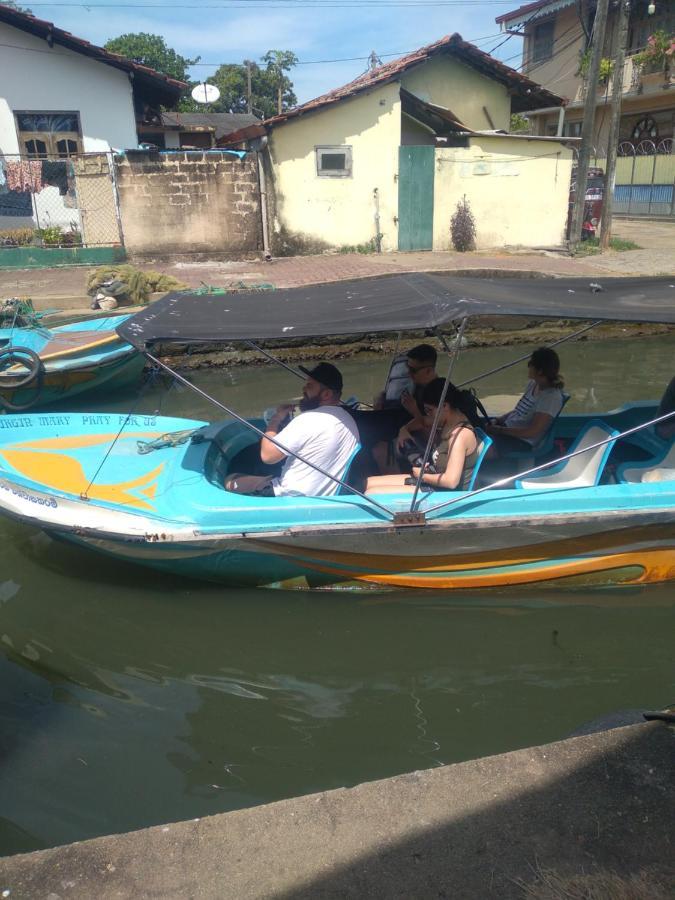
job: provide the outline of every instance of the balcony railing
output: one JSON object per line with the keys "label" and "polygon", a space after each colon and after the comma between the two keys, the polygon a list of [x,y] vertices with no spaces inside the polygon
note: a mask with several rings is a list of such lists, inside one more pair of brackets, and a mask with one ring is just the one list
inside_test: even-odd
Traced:
{"label": "balcony railing", "polygon": [[[663,67],[645,68],[635,63],[633,56],[628,56],[625,61],[622,90],[623,95],[634,94],[656,94],[668,89],[669,85],[675,83],[675,67],[664,73]],[[612,89],[612,77],[606,82],[598,83],[596,88],[599,98],[610,97]],[[574,98],[574,102],[584,102],[586,94],[586,83],[581,80]]]}

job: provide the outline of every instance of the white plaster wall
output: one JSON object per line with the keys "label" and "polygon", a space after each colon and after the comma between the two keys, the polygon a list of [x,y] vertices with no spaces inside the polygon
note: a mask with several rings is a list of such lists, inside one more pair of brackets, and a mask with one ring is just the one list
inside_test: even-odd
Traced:
{"label": "white plaster wall", "polygon": [[4,45],[0,50],[0,153],[13,154],[20,152],[13,111],[79,111],[84,152],[106,151],[111,148],[122,149],[138,146],[131,84],[126,73],[56,45],[51,50],[45,41],[0,22],[0,43]]}
{"label": "white plaster wall", "polygon": [[[398,213],[398,150],[401,138],[401,108],[398,83],[392,83],[291,121],[274,129],[270,143],[276,201],[276,228],[285,227],[294,237],[316,239],[335,247],[362,244],[373,239],[376,231],[373,189],[378,188],[380,205],[380,227],[383,250],[397,250],[398,232],[395,218]],[[350,145],[352,149],[353,175],[345,178],[320,177],[316,171],[315,147],[324,145]]]}
{"label": "white plaster wall", "polygon": [[556,142],[530,141],[506,136],[500,137],[471,138],[469,147],[437,149],[435,154],[434,227],[434,250],[451,250],[450,221],[458,202],[466,195],[476,222],[476,249],[485,249],[506,246],[558,246],[564,239],[573,151]]}

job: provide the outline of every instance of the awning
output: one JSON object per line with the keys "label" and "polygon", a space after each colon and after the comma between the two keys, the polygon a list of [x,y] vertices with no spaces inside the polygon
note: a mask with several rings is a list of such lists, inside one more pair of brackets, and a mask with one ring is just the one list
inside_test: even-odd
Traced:
{"label": "awning", "polygon": [[413,274],[380,277],[264,292],[239,292],[228,295],[173,292],[122,323],[116,330],[121,337],[139,348],[157,342],[201,343],[228,342],[422,330],[442,327],[466,317],[489,315],[514,315],[541,318],[589,319],[675,324],[675,277],[645,278],[486,278],[443,275]]}

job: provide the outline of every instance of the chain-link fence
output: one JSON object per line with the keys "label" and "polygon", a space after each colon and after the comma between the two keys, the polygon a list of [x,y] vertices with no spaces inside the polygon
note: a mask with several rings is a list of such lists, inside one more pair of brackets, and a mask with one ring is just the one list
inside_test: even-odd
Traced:
{"label": "chain-link fence", "polygon": [[122,238],[114,175],[112,155],[103,153],[74,156],[35,158],[16,155],[0,155],[0,249],[12,247],[70,248],[77,247],[122,246]]}

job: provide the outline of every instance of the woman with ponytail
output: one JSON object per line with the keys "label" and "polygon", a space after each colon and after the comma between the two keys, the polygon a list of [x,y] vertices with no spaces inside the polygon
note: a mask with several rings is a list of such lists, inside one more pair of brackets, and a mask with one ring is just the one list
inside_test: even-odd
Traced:
{"label": "woman with ponytail", "polygon": [[[449,383],[438,420],[439,441],[422,476],[422,484],[435,490],[467,490],[479,453],[479,440],[474,430],[478,423],[475,419],[475,400],[470,391],[461,391]],[[374,476],[368,479],[366,491],[374,493],[412,492],[421,472],[419,465],[412,468],[412,479],[404,474],[396,475]],[[442,398],[445,381],[437,377],[424,388],[423,402],[427,423],[434,420]],[[420,430],[425,424],[421,418],[408,424],[407,429],[414,432],[419,421]],[[401,440],[410,435],[400,434]]]}
{"label": "woman with ponytail", "polygon": [[560,371],[560,363],[558,355],[552,348],[541,347],[533,352],[528,363],[528,372],[529,380],[524,393],[512,411],[496,419],[486,429],[493,438],[493,446],[488,454],[504,455],[511,452],[532,450],[543,440],[563,406],[564,400],[562,390],[564,384]]}

